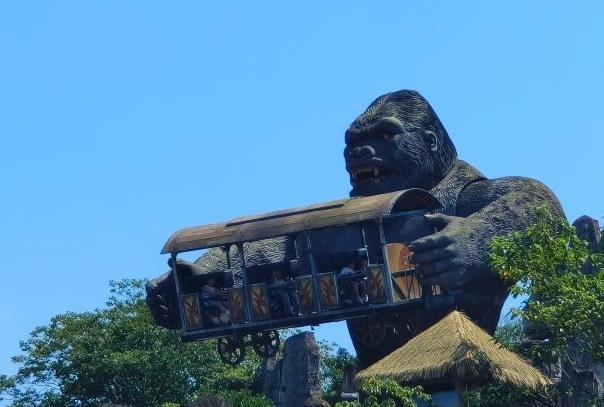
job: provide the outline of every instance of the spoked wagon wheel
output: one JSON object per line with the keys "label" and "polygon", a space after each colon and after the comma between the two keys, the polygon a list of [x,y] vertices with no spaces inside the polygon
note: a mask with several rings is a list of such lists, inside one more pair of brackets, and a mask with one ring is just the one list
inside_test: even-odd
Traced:
{"label": "spoked wagon wheel", "polygon": [[224,363],[235,366],[242,362],[245,357],[245,344],[242,337],[222,337],[218,339],[217,344],[218,351],[220,358]]}
{"label": "spoked wagon wheel", "polygon": [[367,347],[375,347],[380,346],[385,338],[386,332],[386,328],[383,320],[379,318],[364,318],[351,321],[355,335],[361,344]]}
{"label": "spoked wagon wheel", "polygon": [[266,358],[272,357],[278,352],[280,344],[280,340],[278,332],[275,330],[270,330],[256,333],[251,335],[252,341],[252,346],[255,352],[260,356]]}

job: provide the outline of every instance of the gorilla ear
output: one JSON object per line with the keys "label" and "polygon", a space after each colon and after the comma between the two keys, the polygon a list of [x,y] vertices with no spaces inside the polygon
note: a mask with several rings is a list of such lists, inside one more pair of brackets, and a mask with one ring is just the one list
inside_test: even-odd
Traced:
{"label": "gorilla ear", "polygon": [[429,130],[425,130],[424,133],[424,139],[430,150],[430,151],[435,152],[438,150],[437,138],[435,133]]}

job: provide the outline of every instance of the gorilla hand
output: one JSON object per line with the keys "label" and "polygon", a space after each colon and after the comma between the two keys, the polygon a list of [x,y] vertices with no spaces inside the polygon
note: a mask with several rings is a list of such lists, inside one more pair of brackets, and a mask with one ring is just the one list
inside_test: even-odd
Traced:
{"label": "gorilla hand", "polygon": [[176,290],[172,271],[169,271],[147,282],[146,287],[147,296],[146,301],[148,307],[156,323],[163,327],[171,329],[176,329],[180,328],[180,320],[176,303]]}
{"label": "gorilla hand", "polygon": [[437,232],[433,234],[416,240],[409,245],[409,249],[414,253],[410,260],[417,265],[417,273],[424,285],[439,285],[446,290],[452,290],[457,288],[470,280],[475,269],[476,257],[475,243],[471,229],[467,227],[468,219],[460,217],[437,214],[424,216],[436,228]]}
{"label": "gorilla hand", "polygon": [[[147,293],[146,302],[157,324],[168,329],[179,329],[181,325],[177,299],[175,283],[173,271],[169,271],[151,280],[146,285],[146,291]],[[181,260],[177,260],[176,268],[179,275],[185,277],[200,273],[200,272],[194,264]],[[167,262],[172,267],[172,258]]]}

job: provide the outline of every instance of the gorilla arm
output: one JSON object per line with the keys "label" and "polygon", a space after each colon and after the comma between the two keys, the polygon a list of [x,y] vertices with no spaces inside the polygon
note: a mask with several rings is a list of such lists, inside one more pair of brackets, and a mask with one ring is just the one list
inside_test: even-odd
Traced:
{"label": "gorilla arm", "polygon": [[[154,319],[158,325],[170,329],[179,329],[181,325],[180,317],[178,308],[175,281],[171,270],[151,280],[146,283],[146,291],[147,293],[146,302],[151,313]],[[179,274],[184,277],[191,277],[203,272],[196,264],[178,259],[176,263],[176,267]],[[172,268],[172,258],[168,262]],[[212,249],[215,251],[219,249]]]}
{"label": "gorilla arm", "polygon": [[465,187],[459,197],[456,209],[457,217],[440,214],[426,216],[438,232],[417,240],[410,244],[410,248],[414,253],[412,260],[418,267],[418,272],[426,284],[440,284],[444,289],[454,290],[469,282],[484,278],[497,278],[489,263],[489,251],[491,242],[495,237],[526,229],[536,218],[536,207],[546,203],[555,215],[565,216],[555,195],[544,184],[531,179],[519,177],[508,177],[492,180],[478,181]]}

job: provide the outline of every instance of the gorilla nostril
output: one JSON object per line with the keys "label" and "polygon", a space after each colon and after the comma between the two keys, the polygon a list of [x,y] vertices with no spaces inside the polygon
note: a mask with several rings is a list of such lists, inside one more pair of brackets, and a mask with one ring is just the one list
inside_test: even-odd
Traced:
{"label": "gorilla nostril", "polygon": [[356,147],[351,149],[350,152],[351,157],[358,159],[367,159],[371,158],[375,156],[375,150],[373,147],[364,145],[366,146],[362,146]]}

